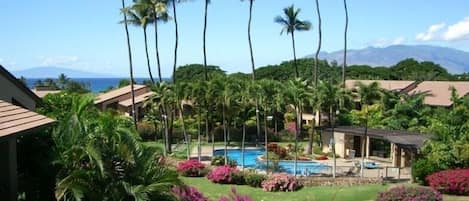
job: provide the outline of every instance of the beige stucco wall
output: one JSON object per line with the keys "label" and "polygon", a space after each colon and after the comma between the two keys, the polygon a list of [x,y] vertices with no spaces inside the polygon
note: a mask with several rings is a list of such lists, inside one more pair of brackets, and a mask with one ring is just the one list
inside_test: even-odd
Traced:
{"label": "beige stucco wall", "polygon": [[27,94],[2,75],[0,75],[0,99],[11,103],[13,98],[23,105],[25,107],[30,110],[35,110],[36,104],[34,100]]}
{"label": "beige stucco wall", "polygon": [[[340,132],[334,132],[336,154],[342,157],[346,156],[345,141],[345,134]],[[324,132],[321,136],[322,147],[322,151],[326,153],[331,152],[332,152],[332,150],[330,146],[330,141],[332,137],[332,133],[330,132]]]}

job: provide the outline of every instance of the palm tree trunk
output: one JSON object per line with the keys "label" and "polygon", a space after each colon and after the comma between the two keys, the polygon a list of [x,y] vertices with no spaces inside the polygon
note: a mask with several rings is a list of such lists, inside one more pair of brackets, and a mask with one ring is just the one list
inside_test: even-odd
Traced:
{"label": "palm tree trunk", "polygon": [[201,128],[201,110],[199,106],[198,113],[198,137],[197,152],[198,160],[200,163],[201,159],[201,131],[202,133]]}
{"label": "palm tree trunk", "polygon": [[205,0],[204,19],[203,37],[203,45],[204,69],[204,75],[205,81],[208,81],[207,63],[207,61],[206,54],[207,56],[206,47],[206,40],[207,22],[207,18],[208,8],[209,0]]}
{"label": "palm tree trunk", "polygon": [[367,139],[368,123],[368,107],[365,103],[365,122],[364,139],[362,141],[361,158],[361,163],[360,176],[363,177],[364,175],[365,155],[367,143]]}
{"label": "palm tree trunk", "polygon": [[344,88],[345,86],[345,70],[347,63],[346,65],[347,59],[347,40],[348,22],[348,12],[346,0],[344,0],[344,6],[346,18],[344,36],[344,53],[343,60],[344,58],[342,69],[342,84]]}
{"label": "palm tree trunk", "polygon": [[334,119],[334,115],[332,106],[330,106],[330,114],[331,120],[330,118],[331,123],[332,133],[332,145],[331,143],[333,158],[333,165],[332,174],[333,178],[336,178],[336,158],[335,141],[334,130],[335,126]]}
{"label": "palm tree trunk", "polygon": [[259,106],[258,97],[256,96],[255,104],[256,114],[256,126],[257,130],[256,137],[256,148],[258,144],[259,144],[260,134],[261,133],[260,122]]}
{"label": "palm tree trunk", "polygon": [[224,142],[224,162],[226,163],[224,163],[226,166],[228,161],[227,156],[227,144],[226,133],[226,129],[225,112],[225,106],[223,103],[222,108],[222,116],[223,126]]}
{"label": "palm tree trunk", "polygon": [[[295,141],[294,150],[295,154],[294,159],[294,176],[298,175],[297,174],[297,169],[298,155],[297,151],[298,147],[298,138],[299,128],[298,121],[299,113],[298,109],[296,109],[297,115],[297,120],[295,122]],[[296,107],[299,108],[299,106]]]}
{"label": "palm tree trunk", "polygon": [[149,74],[150,79],[152,83],[153,85],[154,83],[154,79],[152,75],[150,63],[150,60],[148,52],[147,35],[146,28],[147,27],[143,28],[144,38],[145,54],[146,54],[147,66]]}
{"label": "palm tree trunk", "polygon": [[246,126],[244,122],[244,118],[243,121],[243,126],[242,139],[241,156],[242,162],[241,167],[242,165],[242,170],[244,170],[245,162],[245,142],[246,130]]}
{"label": "palm tree trunk", "polygon": [[176,4],[176,0],[172,0],[173,6],[173,14],[175,29],[175,40],[174,55],[173,72],[173,82],[176,83],[176,74],[175,76],[177,65],[177,59],[178,41],[178,24],[177,19]]}
{"label": "palm tree trunk", "polygon": [[[182,126],[183,134],[185,139],[187,151],[186,149],[187,159],[188,161],[190,158],[190,152],[191,152],[190,148],[190,144],[189,140],[185,127],[185,121],[183,113],[183,109],[181,101],[179,100],[178,101],[178,105],[180,112],[179,111],[180,115],[181,125]],[[179,99],[179,96],[178,98]]]}
{"label": "palm tree trunk", "polygon": [[[129,66],[130,80],[131,90],[132,104],[131,109],[132,107],[132,116],[135,129],[137,129],[137,120],[135,104],[134,84],[133,67],[132,56],[130,40],[129,34],[127,21],[127,17],[126,12],[123,12],[124,16],[124,24],[126,35],[127,44],[128,52]],[[124,0],[122,0],[122,9],[125,10],[125,5]]]}
{"label": "palm tree trunk", "polygon": [[296,58],[296,52],[295,43],[294,32],[291,33],[292,43],[293,50],[294,60],[295,74],[295,78],[298,78],[299,76],[299,75]]}
{"label": "palm tree trunk", "polygon": [[316,9],[318,17],[318,45],[315,56],[315,60],[314,75],[314,81],[316,88],[318,85],[318,80],[319,58],[319,54],[321,49],[322,41],[322,25],[321,27],[322,22],[321,17],[319,5],[319,0],[316,0]]}
{"label": "palm tree trunk", "polygon": [[250,53],[251,64],[252,72],[252,80],[254,80],[256,79],[255,72],[255,65],[253,51],[251,37],[251,27],[252,15],[253,1],[255,0],[250,0],[249,12],[248,29],[248,38]]}
{"label": "palm tree trunk", "polygon": [[313,143],[315,128],[315,119],[313,116],[311,128],[311,132],[309,132],[309,136],[308,145],[307,154],[312,154],[313,147]]}
{"label": "palm tree trunk", "polygon": [[266,163],[266,173],[268,173],[269,164],[268,151],[268,139],[267,122],[267,114],[265,114],[264,121],[264,126],[265,148],[265,154],[266,152],[265,156],[266,158],[265,157]]}
{"label": "palm tree trunk", "polygon": [[[155,42],[155,46],[156,56],[157,66],[159,82],[161,83],[162,81],[161,67],[160,60],[159,52],[158,35],[158,23],[157,16],[156,12],[152,12],[154,13],[154,17],[155,21],[154,24]],[[156,9],[155,6],[154,9]]]}

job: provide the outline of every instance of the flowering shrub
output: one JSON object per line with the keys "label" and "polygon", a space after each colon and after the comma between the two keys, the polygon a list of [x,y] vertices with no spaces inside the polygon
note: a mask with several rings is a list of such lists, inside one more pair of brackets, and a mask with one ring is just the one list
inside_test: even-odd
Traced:
{"label": "flowering shrub", "polygon": [[220,166],[215,168],[211,171],[208,173],[207,178],[211,181],[215,183],[230,184],[235,182],[233,178],[233,175],[238,173],[238,170],[234,167],[227,165],[223,165],[225,166]]}
{"label": "flowering shrub", "polygon": [[398,187],[395,187],[383,192],[378,193],[378,197],[377,197],[376,201],[442,201],[442,197],[440,193],[429,188],[421,187],[402,186]]}
{"label": "flowering shrub", "polygon": [[190,186],[176,186],[172,188],[171,191],[179,200],[184,201],[209,201],[209,199],[207,198],[200,192],[194,187]]}
{"label": "flowering shrub", "polygon": [[469,195],[469,169],[458,169],[456,170],[449,170],[437,172],[430,175],[426,177],[426,180],[430,186],[434,189],[439,191],[443,193],[463,195]]}
{"label": "flowering shrub", "polygon": [[232,193],[229,198],[227,197],[222,197],[218,200],[221,201],[253,201],[253,199],[248,196],[244,195],[239,195],[234,187],[233,187],[231,191]]}
{"label": "flowering shrub", "polygon": [[184,176],[192,177],[196,177],[203,176],[204,172],[205,165],[202,163],[196,160],[188,160],[186,161],[181,162],[178,164],[177,171],[180,173]]}
{"label": "flowering shrub", "polygon": [[264,191],[274,192],[275,191],[284,191],[288,192],[289,191],[291,192],[297,190],[302,187],[302,184],[293,176],[289,175],[285,173],[277,173],[279,174],[274,174],[262,182],[262,187]]}

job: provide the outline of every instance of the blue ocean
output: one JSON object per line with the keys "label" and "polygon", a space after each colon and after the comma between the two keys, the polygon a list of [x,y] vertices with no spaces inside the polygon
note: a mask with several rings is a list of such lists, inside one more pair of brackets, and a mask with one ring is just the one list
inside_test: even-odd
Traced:
{"label": "blue ocean", "polygon": [[[117,87],[118,84],[120,80],[125,79],[129,79],[127,78],[69,78],[72,80],[80,82],[85,83],[88,85],[90,90],[94,93],[98,93],[107,89],[110,87]],[[26,79],[29,88],[33,88],[34,84],[37,80],[43,80],[45,79],[37,78]],[[138,84],[142,84],[144,80],[148,80],[148,78],[134,78],[137,83]]]}

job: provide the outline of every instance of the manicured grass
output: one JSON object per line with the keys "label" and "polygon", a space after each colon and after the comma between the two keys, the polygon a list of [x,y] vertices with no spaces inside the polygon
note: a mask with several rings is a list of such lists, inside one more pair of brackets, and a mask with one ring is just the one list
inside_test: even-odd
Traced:
{"label": "manicured grass", "polygon": [[349,187],[305,187],[295,192],[265,192],[260,188],[255,188],[245,185],[238,186],[236,185],[229,185],[213,184],[204,177],[198,178],[194,178],[180,177],[186,184],[197,187],[205,195],[212,199],[217,199],[223,196],[227,196],[230,192],[231,187],[234,186],[240,194],[249,195],[256,201],[264,200],[265,201],[329,201],[333,200],[338,201],[363,201],[374,200],[378,192],[386,189],[390,186],[382,185],[372,185]]}

